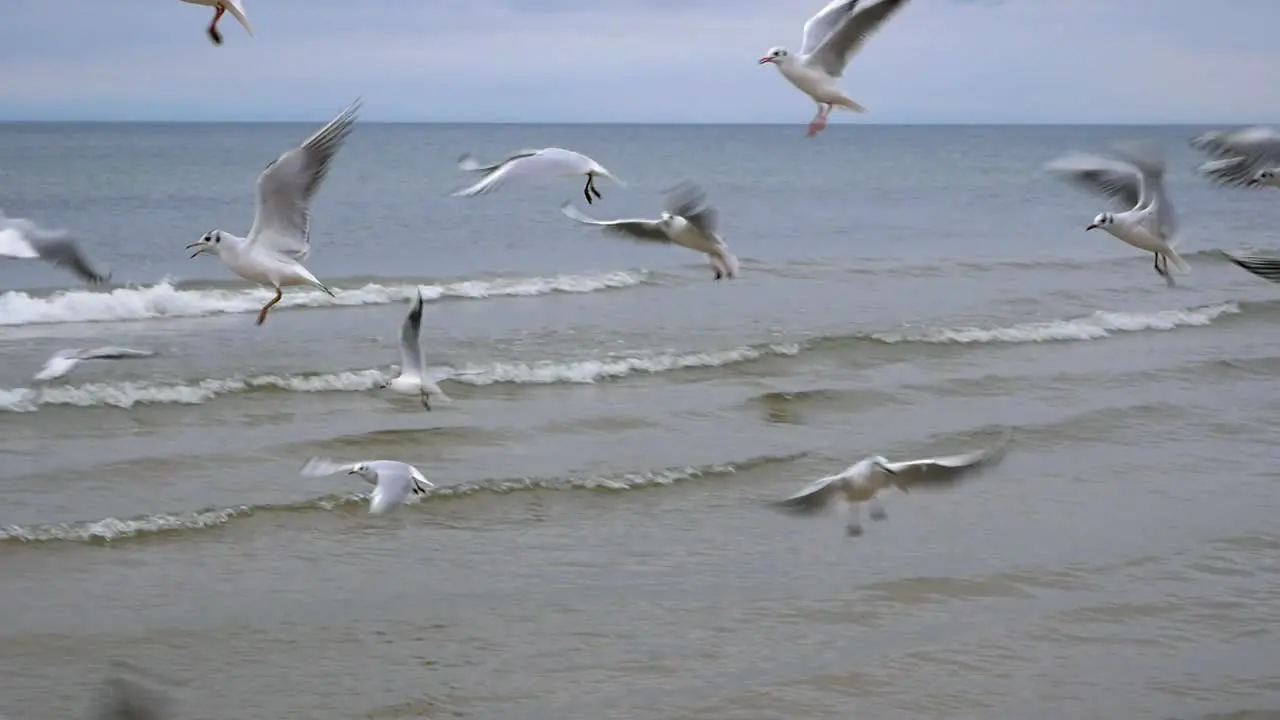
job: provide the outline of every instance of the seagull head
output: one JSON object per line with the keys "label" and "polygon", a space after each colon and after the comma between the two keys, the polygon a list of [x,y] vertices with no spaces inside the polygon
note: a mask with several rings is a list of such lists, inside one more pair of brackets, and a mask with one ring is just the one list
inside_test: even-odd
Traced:
{"label": "seagull head", "polygon": [[1086,230],[1092,230],[1100,228],[1105,229],[1111,226],[1115,223],[1115,218],[1113,214],[1108,212],[1104,212],[1097,215],[1091,224],[1086,227]]}
{"label": "seagull head", "polygon": [[217,255],[221,248],[221,242],[223,234],[221,230],[211,230],[203,235],[200,240],[195,243],[189,244],[185,249],[195,249],[190,258],[194,258],[201,254],[207,253]]}
{"label": "seagull head", "polygon": [[348,474],[357,475],[367,480],[374,481],[377,479],[376,474],[368,463],[362,462],[356,464],[349,470]]}
{"label": "seagull head", "polygon": [[1270,185],[1276,184],[1276,168],[1268,168],[1260,170],[1252,177],[1248,183],[1249,186]]}
{"label": "seagull head", "polygon": [[780,66],[789,57],[789,53],[785,48],[779,47],[775,47],[770,49],[768,53],[763,57],[759,59],[758,64],[763,64],[772,63]]}

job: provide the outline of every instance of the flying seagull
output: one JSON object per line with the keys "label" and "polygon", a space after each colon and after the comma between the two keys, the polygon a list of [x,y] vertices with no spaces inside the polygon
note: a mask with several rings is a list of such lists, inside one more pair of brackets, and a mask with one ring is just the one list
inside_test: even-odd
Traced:
{"label": "flying seagull", "polygon": [[809,125],[807,135],[811,138],[826,127],[828,115],[834,107],[842,107],[857,113],[865,113],[865,108],[850,98],[837,85],[851,59],[872,35],[906,4],[907,0],[883,0],[859,12],[854,12],[859,0],[833,0],[804,24],[801,52],[793,56],[784,47],[775,47],[759,60],[759,64],[773,63],[790,83],[811,97],[818,104],[818,111]]}
{"label": "flying seagull", "polygon": [[240,277],[275,288],[275,295],[260,311],[256,324],[263,324],[269,310],[283,298],[282,287],[304,285],[314,287],[333,297],[334,293],[301,264],[310,253],[310,203],[326,177],[333,159],[352,129],[361,101],[358,99],[334,119],[296,148],[288,150],[267,166],[257,180],[257,213],[247,237],[243,238],[221,230],[211,230],[186,249],[195,249],[192,258],[204,253],[215,255]]}
{"label": "flying seagull", "polygon": [[536,150],[522,150],[497,163],[483,166],[467,153],[459,158],[458,165],[461,170],[483,173],[483,178],[471,186],[453,193],[457,197],[469,197],[492,192],[513,178],[538,178],[543,179],[586,175],[586,183],[582,191],[589,205],[593,202],[592,193],[597,199],[602,196],[593,183],[596,176],[606,177],[621,185],[625,184],[591,158],[576,152],[559,148],[547,148]]}
{"label": "flying seagull", "polygon": [[1190,140],[1191,145],[1216,159],[1207,162],[1200,166],[1199,171],[1219,185],[1238,187],[1280,186],[1280,131],[1270,127],[1254,126],[1226,132],[1215,131],[1202,134]]}
{"label": "flying seagull", "polygon": [[57,267],[71,271],[82,279],[92,284],[104,283],[110,279],[110,273],[100,272],[90,263],[77,242],[62,231],[47,230],[26,219],[6,217],[0,210],[0,257],[19,259],[36,259],[46,261]]}
{"label": "flying seagull", "polygon": [[427,377],[420,342],[420,332],[423,310],[423,300],[420,288],[402,325],[400,340],[400,351],[401,355],[400,374],[382,387],[390,389],[398,394],[416,396],[420,397],[423,406],[426,410],[431,411],[429,397],[433,394],[448,402],[448,397],[432,379]]}
{"label": "flying seagull", "polygon": [[385,460],[360,461],[353,463],[337,463],[326,458],[312,457],[305,462],[299,473],[305,476],[321,476],[344,472],[358,476],[375,487],[370,498],[369,514],[386,514],[406,503],[411,496],[422,496],[434,485],[414,466],[399,461]]}
{"label": "flying seagull", "polygon": [[593,219],[583,214],[566,201],[561,207],[562,213],[578,222],[602,228],[606,231],[630,240],[671,244],[680,246],[706,254],[714,271],[716,281],[726,276],[732,278],[737,276],[739,267],[737,259],[716,231],[717,213],[715,209],[705,204],[704,194],[699,187],[691,183],[683,183],[669,192],[665,210],[658,219],[622,219],[605,221]]}
{"label": "flying seagull", "polygon": [[847,534],[851,536],[861,535],[863,531],[859,521],[858,504],[868,502],[871,520],[882,520],[887,516],[875,497],[881,490],[893,485],[906,493],[913,489],[950,488],[969,476],[971,471],[1000,459],[1011,436],[1011,431],[1006,430],[999,441],[991,447],[956,455],[892,462],[881,456],[872,456],[859,461],[842,472],[816,480],[791,496],[773,503],[775,507],[798,514],[812,514],[825,510],[834,502],[840,502],[846,519]]}
{"label": "flying seagull", "polygon": [[1146,144],[1126,143],[1116,147],[1116,159],[1080,153],[1067,154],[1048,164],[1047,169],[1080,187],[1118,203],[1126,209],[1122,212],[1101,212],[1085,230],[1102,229],[1130,245],[1153,254],[1155,271],[1172,287],[1174,282],[1169,270],[1170,262],[1179,272],[1189,273],[1192,269],[1175,250],[1177,227],[1176,215],[1164,188],[1165,161],[1155,147]]}
{"label": "flying seagull", "polygon": [[223,41],[217,26],[223,15],[229,12],[235,17],[252,38],[253,31],[246,17],[240,0],[181,0],[181,2],[215,8],[214,16],[207,30],[209,36],[214,45],[221,45]]}
{"label": "flying seagull", "polygon": [[58,350],[48,359],[40,371],[32,379],[36,381],[43,382],[62,377],[70,373],[81,361],[96,359],[119,359],[151,357],[156,354],[152,351],[110,346],[91,349],[85,349],[75,348]]}

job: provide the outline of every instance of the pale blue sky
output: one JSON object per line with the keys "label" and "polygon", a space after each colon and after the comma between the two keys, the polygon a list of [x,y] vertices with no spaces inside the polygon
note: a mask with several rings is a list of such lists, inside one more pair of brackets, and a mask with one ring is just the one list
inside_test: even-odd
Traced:
{"label": "pale blue sky", "polygon": [[[798,50],[803,22],[825,3],[820,0],[244,0],[256,38],[251,38],[228,16],[221,24],[226,43],[215,48],[203,32],[213,11],[174,0],[5,0],[0,33],[0,119],[193,120],[307,120],[326,119],[359,94],[365,98],[364,121],[808,122],[815,106],[758,58],[774,44]],[[853,61],[841,85],[870,111],[859,122],[1251,123],[1280,121],[1280,0],[913,0]]]}

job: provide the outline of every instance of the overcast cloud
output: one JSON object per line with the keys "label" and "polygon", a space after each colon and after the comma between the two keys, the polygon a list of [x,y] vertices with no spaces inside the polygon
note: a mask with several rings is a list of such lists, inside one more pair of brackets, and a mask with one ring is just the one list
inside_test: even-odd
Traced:
{"label": "overcast cloud", "polygon": [[[365,121],[808,122],[814,106],[770,67],[755,63],[774,44],[798,50],[802,24],[825,0],[244,0],[256,37],[251,39],[229,16],[221,23],[225,44],[214,48],[204,31],[213,11],[173,0],[6,0],[0,30],[0,120],[61,119],[158,120],[313,120],[329,117],[357,95],[365,98]],[[1280,41],[1280,3],[1275,0],[913,0],[853,61],[841,85],[870,111],[859,122],[1249,123],[1280,119]]]}

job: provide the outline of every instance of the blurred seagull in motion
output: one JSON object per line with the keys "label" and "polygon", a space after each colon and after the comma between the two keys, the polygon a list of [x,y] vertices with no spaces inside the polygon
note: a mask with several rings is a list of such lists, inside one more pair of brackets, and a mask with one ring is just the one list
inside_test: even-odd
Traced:
{"label": "blurred seagull in motion", "polygon": [[846,531],[849,536],[862,535],[858,504],[869,503],[869,515],[872,520],[883,520],[887,515],[875,497],[883,489],[893,486],[907,493],[912,489],[951,488],[980,466],[987,465],[1001,458],[1011,436],[1011,430],[1005,430],[1000,440],[992,447],[954,455],[897,462],[892,462],[881,456],[871,456],[856,463],[840,473],[818,479],[791,496],[772,503],[777,508],[798,514],[815,514],[829,508],[833,502],[839,502],[846,521]]}
{"label": "blurred seagull in motion", "polygon": [[102,273],[91,264],[76,241],[63,232],[45,229],[26,219],[6,217],[0,210],[0,257],[19,259],[37,259],[70,271],[91,284],[99,284],[110,280],[110,273]]}
{"label": "blurred seagull in motion", "polygon": [[382,386],[400,394],[420,397],[423,406],[426,410],[431,411],[429,399],[432,394],[447,402],[449,398],[431,378],[427,377],[420,342],[420,331],[423,312],[423,300],[420,288],[402,325],[400,340],[401,363],[399,375]]}
{"label": "blurred seagull in motion", "polygon": [[759,60],[759,64],[774,64],[789,82],[812,98],[818,104],[818,111],[809,125],[807,136],[812,137],[826,127],[828,115],[834,107],[842,107],[857,113],[866,113],[865,108],[848,97],[837,85],[850,60],[885,22],[906,4],[907,0],[883,0],[859,12],[854,12],[859,0],[833,0],[804,24],[801,52],[793,56],[784,47],[775,47]]}
{"label": "blurred seagull in motion", "polygon": [[254,222],[247,237],[242,238],[220,230],[211,230],[186,249],[195,249],[192,258],[204,253],[215,255],[240,277],[275,288],[275,296],[258,312],[257,325],[263,324],[269,310],[282,299],[283,286],[312,286],[334,297],[333,292],[300,263],[309,256],[310,203],[327,175],[332,160],[351,131],[361,102],[357,100],[297,148],[286,151],[264,169],[257,181],[257,208]]}
{"label": "blurred seagull in motion", "polygon": [[385,514],[408,502],[412,496],[423,496],[427,494],[427,489],[435,486],[415,467],[403,462],[388,460],[374,460],[351,463],[338,463],[323,457],[310,457],[299,471],[302,476],[324,476],[342,472],[358,476],[375,487],[370,497],[369,514]]}
{"label": "blurred seagull in motion", "polygon": [[247,20],[240,0],[181,0],[182,2],[214,8],[214,16],[207,30],[209,36],[214,45],[221,45],[223,41],[222,36],[217,27],[219,22],[225,13],[230,12],[249,34],[253,38],[253,31]]}
{"label": "blurred seagull in motion", "polygon": [[1233,263],[1251,273],[1269,281],[1280,283],[1280,258],[1249,255],[1235,255],[1231,253],[1224,252],[1228,259]]}
{"label": "blurred seagull in motion", "polygon": [[110,346],[91,349],[83,349],[75,348],[58,350],[48,359],[41,370],[33,376],[33,380],[43,382],[63,377],[71,372],[81,361],[95,359],[119,359],[151,357],[156,354],[152,351]]}
{"label": "blurred seagull in motion", "polygon": [[458,167],[463,171],[484,173],[484,178],[472,185],[452,194],[456,197],[468,197],[490,193],[512,179],[531,178],[543,179],[586,175],[586,182],[583,193],[589,205],[593,203],[592,193],[597,199],[602,197],[594,182],[596,176],[606,177],[621,185],[626,185],[606,169],[591,158],[576,152],[559,148],[547,148],[535,150],[522,150],[497,163],[482,166],[470,154],[465,154],[458,160]]}
{"label": "blurred seagull in motion", "polygon": [[1280,187],[1280,131],[1270,127],[1253,126],[1227,132],[1215,131],[1202,134],[1189,141],[1192,146],[1216,158],[1200,166],[1199,171],[1217,184],[1234,187],[1258,187],[1263,186]]}
{"label": "blurred seagull in motion", "polygon": [[1117,160],[1083,153],[1070,153],[1046,165],[1048,170],[1089,191],[1120,203],[1126,210],[1122,212],[1104,212],[1097,215],[1085,230],[1103,229],[1127,244],[1154,254],[1154,269],[1171,287],[1175,284],[1169,269],[1170,262],[1179,272],[1189,273],[1192,267],[1175,251],[1177,227],[1176,215],[1164,189],[1165,163],[1157,148],[1149,144],[1127,143],[1116,146]]}
{"label": "blurred seagull in motion", "polygon": [[703,191],[694,183],[682,183],[669,191],[665,210],[658,219],[622,219],[605,221],[593,219],[581,213],[568,202],[561,206],[562,213],[578,222],[598,227],[624,238],[642,242],[653,242],[677,245],[706,254],[714,271],[716,280],[737,277],[739,265],[737,259],[716,231],[717,211],[706,204]]}

